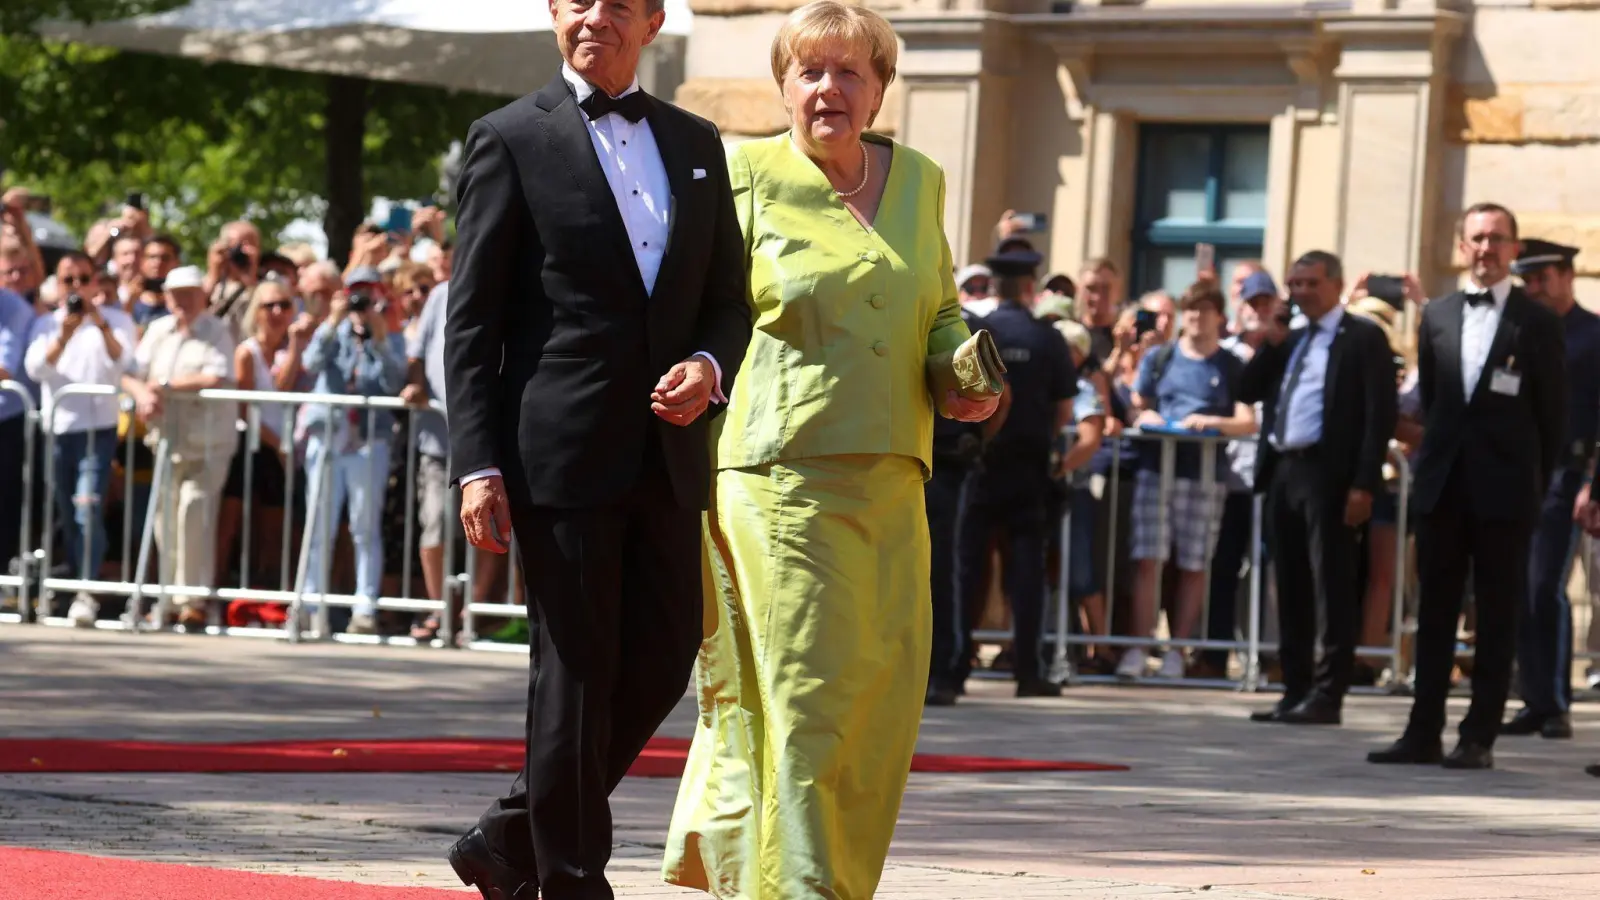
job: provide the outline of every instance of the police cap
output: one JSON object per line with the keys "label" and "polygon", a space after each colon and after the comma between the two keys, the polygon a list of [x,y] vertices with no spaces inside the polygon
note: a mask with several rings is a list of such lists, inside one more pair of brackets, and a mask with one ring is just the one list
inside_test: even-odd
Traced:
{"label": "police cap", "polygon": [[1021,277],[1034,276],[1042,261],[1042,256],[1037,252],[1026,250],[1011,250],[990,257],[984,262],[996,277]]}
{"label": "police cap", "polygon": [[1549,265],[1559,264],[1569,268],[1573,266],[1573,261],[1578,252],[1577,248],[1535,238],[1524,240],[1522,252],[1513,264],[1513,272],[1518,275]]}

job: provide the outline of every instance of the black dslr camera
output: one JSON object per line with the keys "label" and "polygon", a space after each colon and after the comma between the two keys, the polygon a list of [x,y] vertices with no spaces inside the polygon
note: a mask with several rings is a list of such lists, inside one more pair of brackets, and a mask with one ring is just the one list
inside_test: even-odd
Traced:
{"label": "black dslr camera", "polygon": [[64,306],[68,315],[80,315],[84,312],[86,304],[85,300],[79,293],[72,293],[65,299]]}
{"label": "black dslr camera", "polygon": [[369,293],[365,291],[356,291],[349,295],[348,306],[349,311],[359,313],[364,312],[373,307],[373,299]]}

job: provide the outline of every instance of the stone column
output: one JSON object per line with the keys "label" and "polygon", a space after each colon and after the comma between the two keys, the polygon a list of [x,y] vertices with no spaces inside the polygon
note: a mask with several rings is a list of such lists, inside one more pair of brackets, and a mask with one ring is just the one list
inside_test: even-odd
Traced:
{"label": "stone column", "polygon": [[1002,20],[982,13],[960,13],[932,16],[913,13],[891,17],[904,42],[899,75],[903,92],[897,138],[941,164],[946,174],[946,232],[957,265],[984,258],[992,248],[992,228],[1002,213],[1011,152],[1013,69],[1020,50],[1013,27]]}
{"label": "stone column", "polygon": [[[1340,41],[1342,47],[1334,75],[1337,85],[1342,148],[1339,172],[1338,251],[1352,270],[1392,273],[1432,271],[1429,262],[1439,250],[1439,241],[1449,237],[1448,212],[1439,208],[1436,188],[1441,152],[1440,137],[1449,52],[1460,27],[1460,19],[1449,13],[1406,15],[1389,14],[1357,15],[1327,23],[1328,33]],[[1388,4],[1373,0],[1366,5],[1381,7]]]}

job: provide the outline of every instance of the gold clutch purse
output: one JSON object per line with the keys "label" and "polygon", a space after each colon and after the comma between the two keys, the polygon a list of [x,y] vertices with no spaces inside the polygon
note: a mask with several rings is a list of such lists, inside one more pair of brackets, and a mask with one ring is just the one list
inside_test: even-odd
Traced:
{"label": "gold clutch purse", "polygon": [[927,360],[927,373],[931,392],[936,400],[942,400],[950,390],[969,400],[988,400],[1003,393],[1005,384],[1003,376],[1007,371],[992,337],[986,329],[980,329],[954,351],[935,355]]}

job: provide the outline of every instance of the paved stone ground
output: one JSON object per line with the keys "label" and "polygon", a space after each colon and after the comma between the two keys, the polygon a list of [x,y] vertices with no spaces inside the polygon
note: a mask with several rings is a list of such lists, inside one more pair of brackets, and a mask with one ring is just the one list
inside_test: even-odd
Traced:
{"label": "paved stone ground", "polygon": [[[926,713],[921,750],[1125,762],[1130,773],[913,776],[880,896],[900,900],[1171,897],[1449,900],[1591,898],[1600,879],[1600,783],[1580,770],[1600,755],[1600,703],[1579,707],[1577,741],[1507,740],[1498,747],[1500,769],[1485,774],[1369,767],[1361,755],[1398,732],[1407,704],[1398,698],[1354,697],[1340,729],[1296,729],[1248,724],[1243,714],[1271,699],[1184,689],[1077,688],[1060,700],[1014,700],[1000,683],[983,683],[958,707]],[[0,735],[203,740],[518,735],[527,666],[523,656],[152,635],[136,636],[12,626],[0,629]],[[508,779],[475,775],[51,775],[0,775],[0,843],[378,883],[456,886],[440,854]],[[629,778],[614,798],[619,842],[612,871],[620,897],[696,897],[657,883],[656,868],[675,783]],[[686,700],[662,729],[687,736],[693,708]]]}

